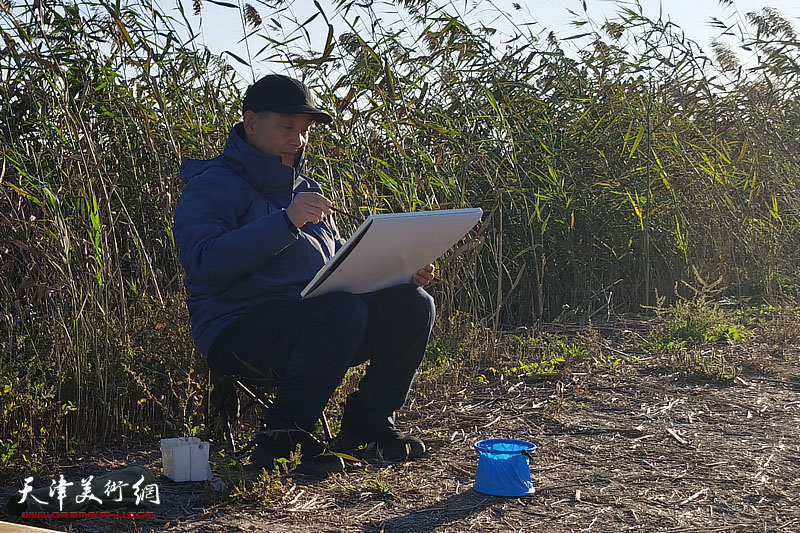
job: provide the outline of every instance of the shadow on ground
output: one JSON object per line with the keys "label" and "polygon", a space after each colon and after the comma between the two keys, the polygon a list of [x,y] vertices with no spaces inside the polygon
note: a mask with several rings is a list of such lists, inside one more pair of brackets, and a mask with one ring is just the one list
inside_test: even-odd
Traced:
{"label": "shadow on ground", "polygon": [[410,511],[403,515],[390,519],[372,522],[365,525],[364,529],[365,533],[386,532],[402,532],[429,533],[444,525],[463,520],[490,507],[500,499],[485,495],[472,490],[467,490],[423,508]]}

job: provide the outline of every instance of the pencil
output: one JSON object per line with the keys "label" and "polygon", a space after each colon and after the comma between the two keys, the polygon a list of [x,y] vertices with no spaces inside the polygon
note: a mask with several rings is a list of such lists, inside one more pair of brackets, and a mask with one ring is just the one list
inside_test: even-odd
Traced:
{"label": "pencil", "polygon": [[343,215],[351,219],[355,220],[359,222],[364,222],[365,219],[363,217],[352,214],[340,209],[333,206],[331,206],[330,209],[335,212]]}

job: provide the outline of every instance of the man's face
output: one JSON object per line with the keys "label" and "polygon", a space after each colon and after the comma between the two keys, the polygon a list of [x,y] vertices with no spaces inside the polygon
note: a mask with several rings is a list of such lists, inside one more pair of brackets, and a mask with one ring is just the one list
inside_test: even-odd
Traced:
{"label": "man's face", "polygon": [[307,146],[312,118],[309,114],[286,114],[268,111],[256,113],[248,109],[244,114],[244,127],[248,144],[265,153],[280,156],[283,164],[289,166],[294,166],[298,152]]}

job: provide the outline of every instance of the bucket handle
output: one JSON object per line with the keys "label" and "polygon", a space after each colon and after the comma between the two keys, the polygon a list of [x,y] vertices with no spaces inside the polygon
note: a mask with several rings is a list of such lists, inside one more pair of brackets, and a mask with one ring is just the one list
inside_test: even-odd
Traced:
{"label": "bucket handle", "polygon": [[532,454],[527,450],[522,450],[521,453],[527,457],[532,460],[534,460],[534,458]]}

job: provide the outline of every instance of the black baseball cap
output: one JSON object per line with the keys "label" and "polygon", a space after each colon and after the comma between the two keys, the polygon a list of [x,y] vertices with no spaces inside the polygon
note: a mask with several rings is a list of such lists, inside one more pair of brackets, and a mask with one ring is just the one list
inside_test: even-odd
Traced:
{"label": "black baseball cap", "polygon": [[327,113],[315,107],[312,95],[308,88],[300,81],[284,75],[270,74],[261,78],[248,88],[242,102],[243,112],[250,110],[255,112],[268,111],[289,114],[310,114],[314,121],[327,124],[332,122],[333,118]]}

